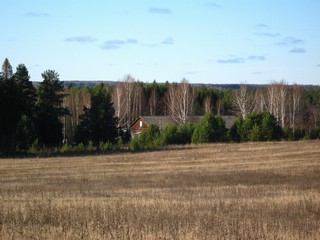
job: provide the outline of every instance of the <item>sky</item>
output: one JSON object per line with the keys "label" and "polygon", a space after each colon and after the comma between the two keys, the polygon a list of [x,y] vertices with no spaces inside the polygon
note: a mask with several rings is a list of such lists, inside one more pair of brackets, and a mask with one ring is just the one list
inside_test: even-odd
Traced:
{"label": "sky", "polygon": [[136,80],[147,82],[155,81],[160,82],[178,82],[185,78],[192,83],[231,84],[245,83],[250,84],[265,84],[283,80],[289,84],[320,84],[320,0],[151,0],[15,0],[0,0],[1,5],[0,26],[0,62],[8,58],[14,70],[20,63],[26,64],[32,81],[42,81],[41,73],[51,68],[60,74],[60,80],[120,80],[130,73]]}

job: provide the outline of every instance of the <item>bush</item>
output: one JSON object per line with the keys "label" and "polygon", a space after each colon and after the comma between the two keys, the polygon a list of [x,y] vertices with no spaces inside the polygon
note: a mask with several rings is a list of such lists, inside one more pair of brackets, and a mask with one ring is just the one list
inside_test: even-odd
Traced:
{"label": "bush", "polygon": [[79,144],[73,147],[73,151],[76,152],[84,152],[85,150],[84,144],[83,143],[79,143]]}
{"label": "bush", "polygon": [[93,141],[90,140],[86,148],[88,152],[92,152],[96,151],[96,147],[94,146]]}
{"label": "bush", "polygon": [[129,144],[129,149],[134,150],[149,149],[153,149],[160,146],[159,138],[160,134],[160,132],[159,128],[155,125],[151,124],[145,131],[140,134],[140,136],[136,136],[133,138],[131,140]]}
{"label": "bush", "polygon": [[73,147],[69,145],[66,144],[62,145],[62,146],[60,150],[61,153],[69,153],[73,151]]}
{"label": "bush", "polygon": [[161,146],[172,144],[176,144],[178,143],[177,130],[177,126],[173,124],[168,124],[161,132],[158,142]]}
{"label": "bush", "polygon": [[103,152],[110,151],[113,149],[112,143],[108,142],[100,142],[99,145],[98,149]]}
{"label": "bush", "polygon": [[221,116],[214,116],[210,113],[204,116],[204,117],[196,127],[192,136],[192,143],[201,143],[218,142],[225,141],[227,138],[227,130],[225,126],[225,123]]}
{"label": "bush", "polygon": [[187,144],[191,143],[192,139],[192,136],[196,127],[195,126],[194,124],[190,123],[185,123],[185,124],[178,126],[177,131],[177,144]]}
{"label": "bush", "polygon": [[276,119],[273,115],[268,112],[264,112],[258,113],[253,112],[253,113],[247,115],[245,119],[238,117],[235,123],[229,131],[231,139],[234,141],[263,141],[280,140],[282,136],[282,129],[278,124]]}

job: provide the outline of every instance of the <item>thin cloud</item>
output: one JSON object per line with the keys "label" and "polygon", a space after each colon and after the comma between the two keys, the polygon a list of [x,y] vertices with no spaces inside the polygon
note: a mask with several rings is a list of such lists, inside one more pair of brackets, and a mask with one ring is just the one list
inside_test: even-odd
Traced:
{"label": "thin cloud", "polygon": [[281,42],[279,42],[275,45],[286,46],[291,46],[304,44],[304,41],[301,39],[293,37],[288,37],[284,38]]}
{"label": "thin cloud", "polygon": [[86,43],[96,42],[97,40],[97,39],[90,36],[77,36],[73,37],[70,37],[65,39],[65,42],[71,42]]}
{"label": "thin cloud", "polygon": [[161,42],[161,44],[168,45],[173,45],[174,43],[174,42],[173,38],[169,37],[167,38]]}
{"label": "thin cloud", "polygon": [[174,39],[172,37],[168,37],[162,41],[158,43],[145,43],[141,44],[142,46],[151,47],[158,47],[162,45],[173,45],[174,43]]}
{"label": "thin cloud", "polygon": [[234,64],[245,63],[247,61],[264,61],[265,59],[265,57],[264,56],[256,55],[250,55],[252,56],[245,57],[241,57],[226,59],[221,59],[217,61],[218,63],[225,64]]}
{"label": "thin cloud", "polygon": [[252,72],[253,75],[261,75],[266,73],[264,72],[262,72],[258,71],[256,72]]}
{"label": "thin cloud", "polygon": [[261,23],[256,25],[255,24],[254,28],[259,30],[264,29],[269,29],[269,26],[265,24]]}
{"label": "thin cloud", "polygon": [[217,61],[218,63],[225,64],[234,64],[245,63],[245,59],[243,58],[232,58],[230,59],[221,59]]}
{"label": "thin cloud", "polygon": [[134,39],[129,39],[125,40],[109,40],[104,42],[102,46],[101,44],[101,48],[107,50],[114,49],[118,49],[126,45],[133,45],[138,43],[138,40]]}
{"label": "thin cloud", "polygon": [[221,8],[223,7],[219,4],[212,2],[209,2],[205,3],[206,8],[207,7],[217,8]]}
{"label": "thin cloud", "polygon": [[183,74],[187,75],[195,75],[199,73],[199,71],[188,71]]}
{"label": "thin cloud", "polygon": [[260,36],[273,37],[277,37],[281,35],[279,33],[275,33],[263,32],[258,32],[256,33],[255,34],[255,35]]}
{"label": "thin cloud", "polygon": [[307,51],[303,48],[295,48],[289,51],[291,53],[304,53]]}
{"label": "thin cloud", "polygon": [[263,56],[259,56],[251,55],[253,56],[249,56],[248,59],[248,60],[257,61],[264,61],[265,59],[265,57]]}
{"label": "thin cloud", "polygon": [[172,14],[172,11],[170,9],[166,8],[160,8],[154,7],[150,7],[149,10],[150,13],[157,14]]}
{"label": "thin cloud", "polygon": [[319,64],[317,65],[316,66],[316,67],[320,67],[320,64]]}
{"label": "thin cloud", "polygon": [[51,16],[47,13],[41,12],[43,13],[35,12],[29,11],[31,12],[26,12],[25,15],[31,17],[48,17]]}

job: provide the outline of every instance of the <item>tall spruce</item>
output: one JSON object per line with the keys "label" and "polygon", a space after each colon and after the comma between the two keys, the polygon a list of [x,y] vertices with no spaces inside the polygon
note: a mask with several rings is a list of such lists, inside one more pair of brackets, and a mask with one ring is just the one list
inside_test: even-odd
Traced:
{"label": "tall spruce", "polygon": [[15,81],[16,81],[21,93],[21,101],[22,115],[17,128],[17,146],[19,150],[27,150],[32,144],[36,138],[36,127],[35,110],[36,94],[36,90],[33,84],[30,80],[29,72],[24,64],[19,64],[14,75]]}
{"label": "tall spruce", "polygon": [[2,67],[3,72],[0,74],[0,152],[5,153],[11,153],[15,152],[16,148],[17,135],[16,132],[17,126],[22,114],[22,105],[21,92],[12,74],[12,68],[10,64],[8,59],[5,59],[4,63]]}
{"label": "tall spruce", "polygon": [[40,83],[38,88],[37,111],[38,133],[38,140],[39,144],[49,147],[57,146],[61,144],[63,140],[63,125],[60,120],[63,115],[68,114],[68,109],[62,106],[64,95],[64,87],[63,82],[59,80],[59,75],[56,71],[52,70],[47,70],[42,73],[43,82]]}
{"label": "tall spruce", "polygon": [[117,123],[118,119],[115,115],[115,111],[112,102],[110,94],[106,89],[104,85],[100,84],[92,89],[91,98],[91,104],[90,108],[84,107],[84,113],[81,117],[81,122],[77,129],[75,138],[76,142],[80,143],[81,142],[87,144],[90,140],[96,145],[102,142],[115,142],[117,135]]}
{"label": "tall spruce", "polygon": [[3,75],[5,79],[10,79],[13,75],[12,67],[8,59],[6,57],[2,66],[2,75]]}

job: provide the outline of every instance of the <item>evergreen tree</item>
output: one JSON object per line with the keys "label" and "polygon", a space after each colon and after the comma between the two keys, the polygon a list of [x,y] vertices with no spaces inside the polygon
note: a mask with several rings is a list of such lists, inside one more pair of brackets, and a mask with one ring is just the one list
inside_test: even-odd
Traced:
{"label": "evergreen tree", "polygon": [[30,80],[30,77],[27,69],[24,64],[19,64],[14,75],[16,81],[21,92],[21,100],[22,116],[18,124],[17,131],[17,145],[20,150],[24,150],[28,149],[35,140],[36,139],[35,116],[36,89],[35,88]]}
{"label": "evergreen tree", "polygon": [[13,153],[16,149],[16,132],[17,126],[22,114],[22,109],[21,92],[16,82],[12,76],[6,79],[5,74],[1,74],[0,79],[0,152],[7,153]]}
{"label": "evergreen tree", "polygon": [[203,118],[197,126],[193,133],[192,140],[193,143],[201,143],[216,142],[220,142],[226,140],[226,136],[227,130],[226,131],[225,123],[221,116],[213,116],[210,112],[203,117]]}
{"label": "evergreen tree", "polygon": [[22,98],[23,108],[24,114],[28,116],[32,116],[35,107],[36,97],[36,90],[33,84],[30,80],[29,72],[24,64],[19,64],[14,75],[16,81],[18,85],[18,86],[22,92]]}
{"label": "evergreen tree", "polygon": [[39,84],[37,104],[36,103],[37,110],[38,138],[39,144],[51,147],[61,145],[63,138],[62,130],[63,126],[59,118],[66,114],[68,114],[68,110],[62,106],[64,95],[64,87],[63,83],[59,79],[59,74],[53,70],[46,70],[42,75],[44,80]]}
{"label": "evergreen tree", "polygon": [[2,66],[2,74],[5,79],[10,79],[13,75],[12,67],[8,59],[6,57]]}
{"label": "evergreen tree", "polygon": [[92,89],[91,102],[91,108],[84,108],[84,113],[81,118],[81,122],[77,129],[75,139],[77,143],[81,142],[87,144],[91,140],[96,146],[101,142],[115,142],[118,133],[117,130],[117,119],[115,116],[115,112],[112,103],[110,94],[106,90],[103,84],[101,84]]}
{"label": "evergreen tree", "polygon": [[233,141],[264,141],[279,140],[282,135],[282,130],[274,116],[268,112],[256,113],[254,112],[247,115],[245,119],[239,117],[235,123],[230,130],[230,134]]}

